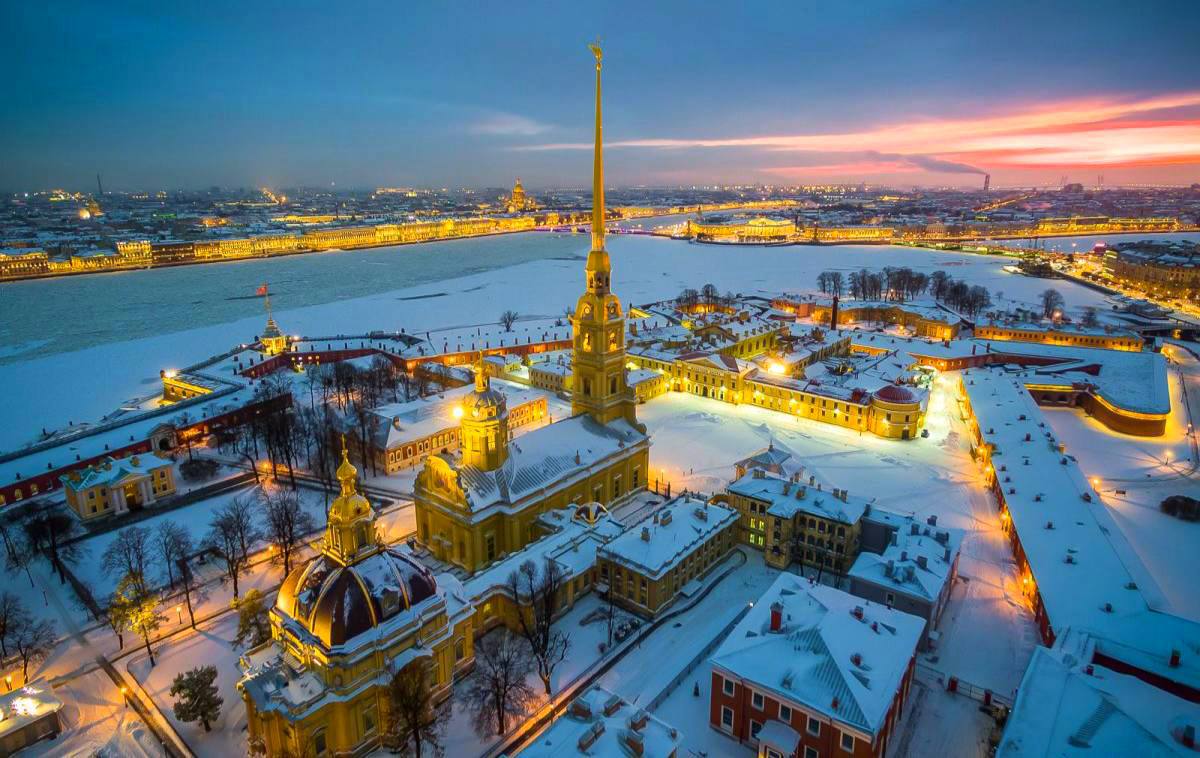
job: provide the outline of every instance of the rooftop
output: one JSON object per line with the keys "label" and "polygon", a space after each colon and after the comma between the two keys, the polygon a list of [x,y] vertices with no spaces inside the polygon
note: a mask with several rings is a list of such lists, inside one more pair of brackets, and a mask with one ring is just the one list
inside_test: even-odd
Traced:
{"label": "rooftop", "polygon": [[651,577],[658,577],[669,571],[693,552],[701,547],[713,536],[739,519],[736,511],[717,504],[706,504],[704,500],[682,495],[673,499],[600,549],[600,556],[634,569]]}
{"label": "rooftop", "polygon": [[525,748],[516,754],[524,758],[559,758],[576,755],[609,758],[624,758],[630,755],[639,755],[645,758],[667,758],[676,754],[683,739],[678,730],[607,690],[597,686],[590,689],[575,699],[562,716]]}
{"label": "rooftop", "polygon": [[[782,573],[737,625],[711,658],[711,664],[781,698],[805,706],[861,733],[876,735],[881,729],[914,654],[926,623],[923,619],[864,600],[827,586],[813,584],[808,580],[788,572]],[[781,608],[781,630],[771,631],[772,606]]]}
{"label": "rooftop", "polygon": [[733,493],[768,503],[768,514],[788,519],[801,512],[845,524],[857,523],[869,506],[873,499],[851,496],[844,490],[825,491],[805,485],[792,479],[769,475],[760,469],[750,471],[729,485],[728,490]]}

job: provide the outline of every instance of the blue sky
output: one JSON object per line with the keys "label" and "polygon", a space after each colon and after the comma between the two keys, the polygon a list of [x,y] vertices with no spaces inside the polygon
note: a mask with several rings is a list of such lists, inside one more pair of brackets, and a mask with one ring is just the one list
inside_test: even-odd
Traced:
{"label": "blue sky", "polygon": [[532,187],[583,185],[589,174],[592,79],[586,43],[599,36],[604,41],[608,178],[612,184],[867,181],[979,184],[973,170],[992,172],[994,184],[1058,180],[1180,182],[1200,181],[1200,57],[1195,40],[1200,3],[906,2],[815,3],[606,3],[589,10],[570,3],[22,3],[6,0],[0,10],[7,45],[0,50],[7,104],[0,112],[0,189],[90,188],[98,170],[113,189],[256,185],[506,185],[518,174]]}

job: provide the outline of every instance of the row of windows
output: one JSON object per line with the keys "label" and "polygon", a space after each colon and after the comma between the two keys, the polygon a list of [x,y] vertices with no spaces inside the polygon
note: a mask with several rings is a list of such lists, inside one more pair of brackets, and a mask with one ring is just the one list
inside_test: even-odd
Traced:
{"label": "row of windows", "polygon": [[[820,737],[822,733],[822,722],[811,714],[796,711],[786,704],[778,703],[777,720],[789,726],[798,726],[802,724],[806,734],[815,737]],[[756,740],[765,720],[767,701],[764,694],[751,689],[751,708],[762,714],[764,718],[750,720],[750,738]],[[734,711],[728,706],[721,706],[721,725],[725,730],[734,731]],[[851,734],[841,731],[839,742],[841,749],[852,753],[855,748],[856,738]],[[722,683],[722,691],[724,695],[731,697],[735,694],[735,681],[718,675]],[[805,747],[805,756],[819,756],[819,751],[812,747]],[[801,724],[794,724],[799,719]]]}

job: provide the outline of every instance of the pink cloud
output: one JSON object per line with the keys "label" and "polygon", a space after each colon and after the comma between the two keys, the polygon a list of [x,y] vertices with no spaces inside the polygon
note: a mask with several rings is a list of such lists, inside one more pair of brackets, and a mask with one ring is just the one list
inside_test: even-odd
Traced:
{"label": "pink cloud", "polygon": [[[934,118],[837,133],[795,134],[693,139],[659,138],[624,140],[609,143],[612,148],[675,149],[756,148],[769,153],[789,152],[823,154],[813,165],[766,166],[761,170],[778,174],[899,173],[942,171],[936,160],[943,159],[985,168],[1098,167],[1134,167],[1200,163],[1200,118],[1179,118],[1179,112],[1194,112],[1200,105],[1200,92],[1187,92],[1141,98],[1090,98],[1028,105],[1011,114],[973,118]],[[529,150],[591,149],[590,143],[554,143],[521,148]],[[886,153],[882,160],[860,159],[864,152]]]}

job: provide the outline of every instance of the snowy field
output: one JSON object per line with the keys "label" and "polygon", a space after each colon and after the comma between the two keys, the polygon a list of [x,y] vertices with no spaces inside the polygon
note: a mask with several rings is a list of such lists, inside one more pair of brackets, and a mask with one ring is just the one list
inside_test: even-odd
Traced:
{"label": "snowy field", "polygon": [[[105,296],[108,307],[88,314],[87,329],[105,332],[113,319],[130,319],[126,309],[141,307],[155,328],[181,330],[107,343],[51,355],[39,349],[13,356],[0,369],[0,385],[8,401],[0,406],[0,450],[14,448],[44,428],[64,426],[71,420],[95,420],[127,399],[153,393],[161,369],[185,366],[249,340],[262,331],[263,314],[229,320],[233,313],[223,306],[194,302],[185,318],[167,319],[156,310],[170,290],[147,289],[142,298],[131,296],[120,302]],[[436,282],[415,274],[394,280],[399,288],[380,293],[371,286],[346,288],[346,281],[362,282],[364,267],[400,265],[402,254],[370,258],[349,255],[312,285],[337,290],[337,300],[290,310],[287,304],[304,300],[280,294],[274,301],[277,322],[287,332],[304,335],[361,334],[374,329],[418,331],[495,322],[502,310],[512,307],[523,316],[558,316],[581,293],[588,236],[545,236],[554,247],[552,256],[475,274],[468,260]],[[613,235],[609,243],[613,259],[615,291],[628,304],[674,297],[682,289],[712,282],[722,291],[763,294],[814,289],[818,271],[907,266],[927,272],[944,268],[951,276],[989,287],[998,306],[1032,302],[1048,281],[1004,272],[1005,258],[895,247],[867,246],[756,248],[734,250],[641,236]],[[19,333],[13,324],[0,333],[0,349],[44,335],[47,323],[59,323],[63,331],[79,330],[83,324],[64,324],[59,313],[29,326],[30,333]],[[1102,303],[1101,294],[1066,282],[1053,282],[1073,308]],[[166,271],[82,277],[81,281],[116,281],[125,276],[143,276],[145,288],[169,287]],[[455,251],[454,245],[474,246],[480,256],[489,255],[490,246],[509,244],[506,237],[446,243]],[[48,281],[44,297],[62,297],[62,282]],[[247,293],[261,282],[262,271],[243,284]],[[188,267],[215,277],[224,267]],[[404,281],[426,282],[404,287]]]}

